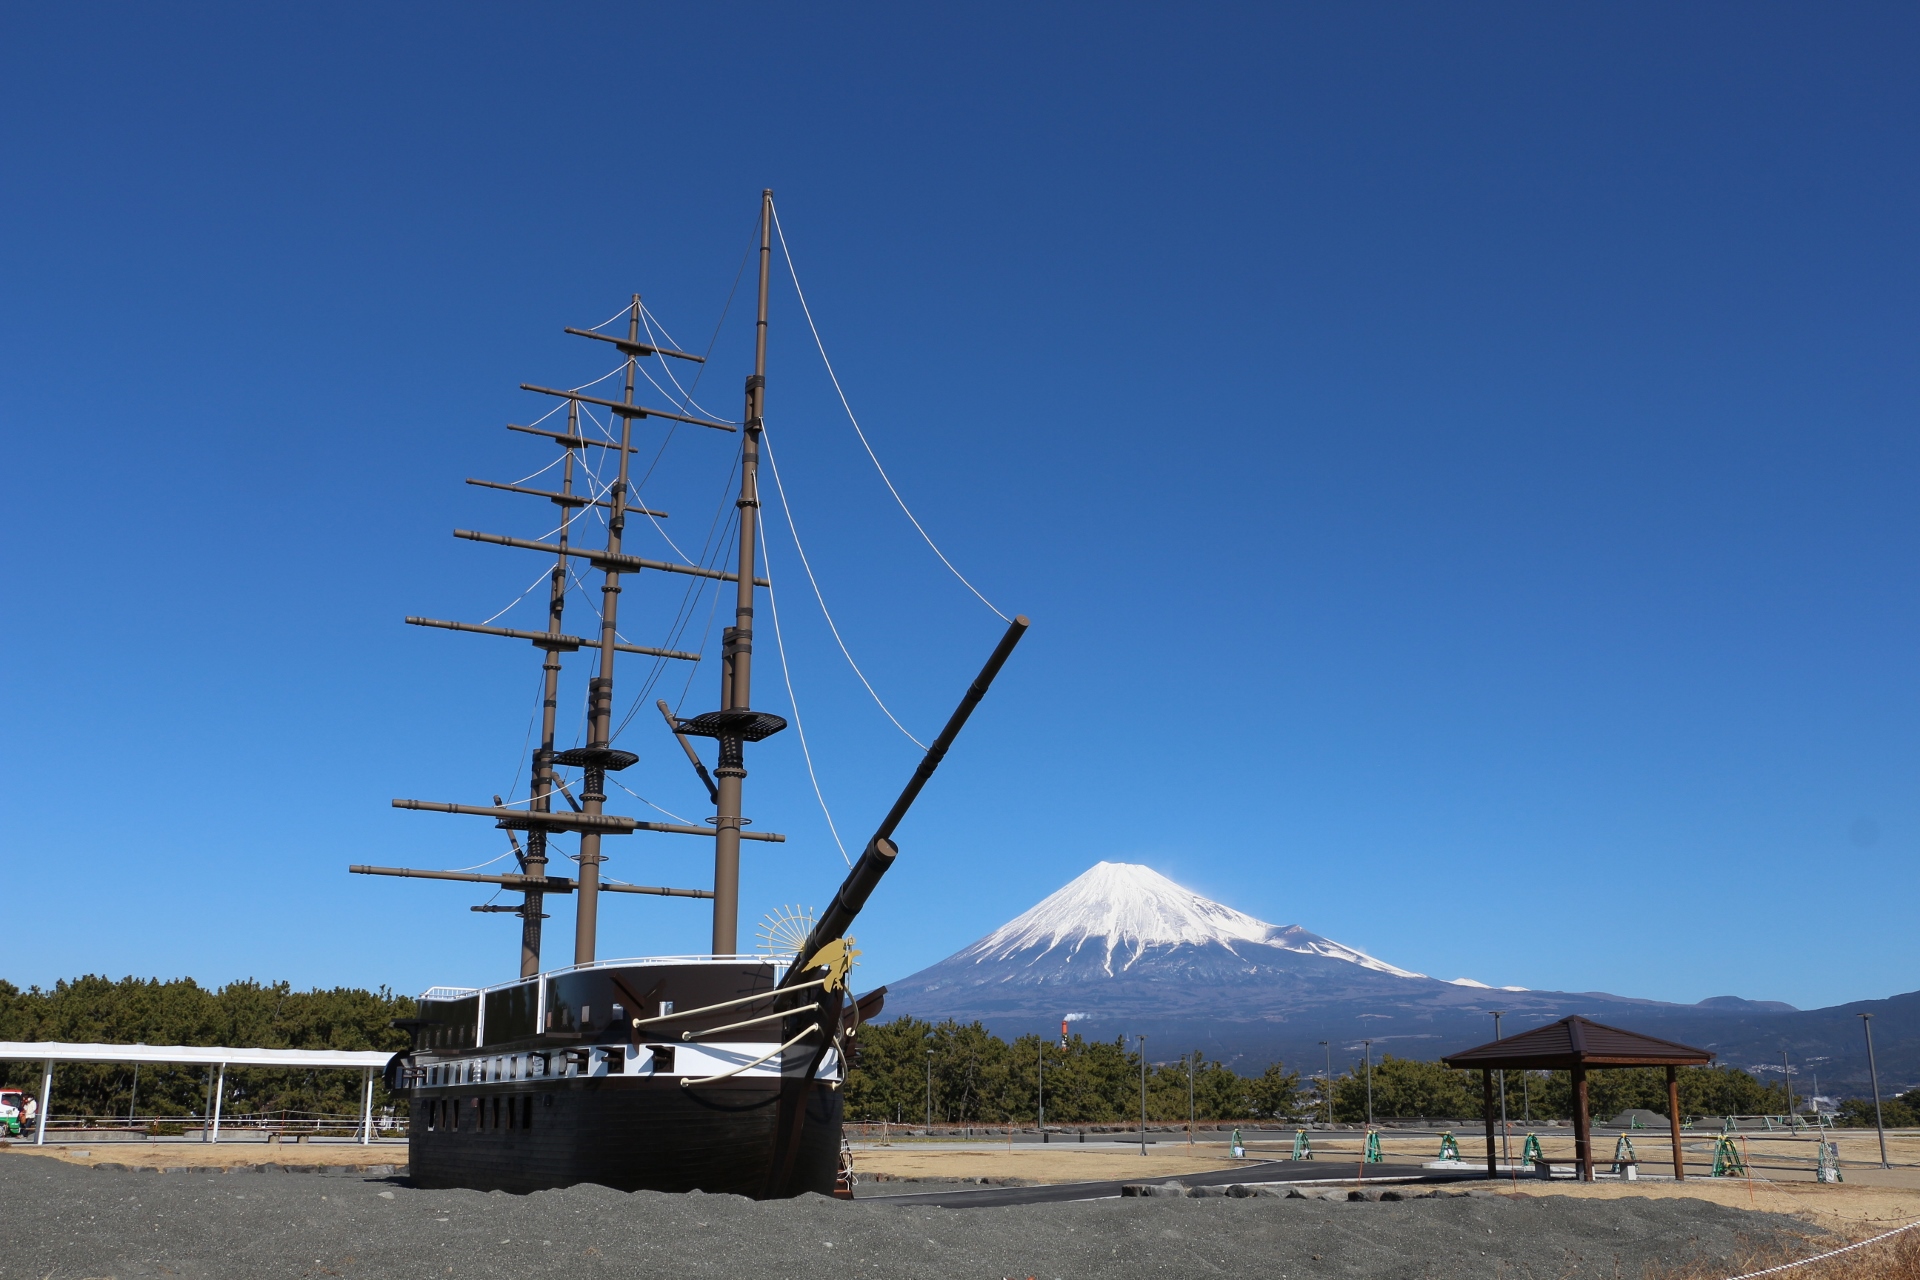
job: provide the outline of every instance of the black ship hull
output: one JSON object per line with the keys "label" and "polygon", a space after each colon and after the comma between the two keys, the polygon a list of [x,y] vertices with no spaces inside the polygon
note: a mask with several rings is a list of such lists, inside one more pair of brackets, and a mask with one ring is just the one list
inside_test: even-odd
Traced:
{"label": "black ship hull", "polygon": [[421,997],[412,1051],[394,1058],[388,1083],[409,1100],[410,1174],[415,1186],[523,1193],[589,1182],[627,1191],[731,1193],[761,1199],[834,1192],[842,1142],[841,1061],[833,1043],[842,1001],[824,993],[776,996],[774,985],[782,966],[756,957],[676,958],[585,966],[482,991],[438,988]]}
{"label": "black ship hull", "polygon": [[[414,1125],[409,1142],[411,1180],[415,1186],[523,1193],[589,1182],[628,1191],[732,1193],[753,1198],[781,1198],[809,1192],[833,1194],[841,1142],[841,1094],[825,1081],[805,1083],[799,1139],[790,1170],[777,1169],[782,1083],[776,1082],[684,1088],[675,1079],[612,1079],[554,1081],[548,1089],[493,1085],[469,1088],[454,1114],[457,1127]],[[424,1089],[419,1100],[430,1108],[433,1100]]]}

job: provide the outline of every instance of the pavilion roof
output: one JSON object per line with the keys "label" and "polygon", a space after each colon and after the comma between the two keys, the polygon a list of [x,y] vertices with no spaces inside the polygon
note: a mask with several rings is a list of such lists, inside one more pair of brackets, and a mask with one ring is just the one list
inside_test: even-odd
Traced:
{"label": "pavilion roof", "polygon": [[1442,1062],[1454,1068],[1541,1070],[1567,1069],[1577,1067],[1706,1065],[1716,1057],[1711,1051],[1594,1022],[1577,1014],[1535,1029],[1443,1057]]}

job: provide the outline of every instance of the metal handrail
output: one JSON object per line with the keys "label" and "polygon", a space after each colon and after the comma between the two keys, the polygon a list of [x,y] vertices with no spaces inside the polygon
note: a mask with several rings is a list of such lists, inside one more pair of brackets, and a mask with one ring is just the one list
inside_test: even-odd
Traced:
{"label": "metal handrail", "polygon": [[635,957],[592,961],[543,971],[534,977],[525,977],[484,987],[462,988],[439,986],[431,987],[416,998],[421,1000],[450,998],[433,994],[437,992],[453,992],[456,999],[500,991],[567,974],[617,967],[643,967],[670,964],[736,964],[744,962],[771,964],[775,969],[776,981],[792,963],[795,957],[791,955],[735,954],[731,955],[686,955]]}

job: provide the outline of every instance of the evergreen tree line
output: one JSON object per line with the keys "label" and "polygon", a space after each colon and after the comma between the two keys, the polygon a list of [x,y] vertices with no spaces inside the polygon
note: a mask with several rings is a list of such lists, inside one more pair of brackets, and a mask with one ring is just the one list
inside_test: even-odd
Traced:
{"label": "evergreen tree line", "polygon": [[[211,991],[190,980],[88,977],[25,990],[0,979],[0,1040],[397,1051],[408,1046],[409,1036],[388,1023],[415,1014],[415,1002],[383,988],[376,992],[350,988],[296,992],[286,983],[235,982]],[[133,1064],[58,1064],[55,1069],[52,1110],[60,1115],[125,1116],[133,1106],[142,1117],[198,1117],[206,1112],[209,1084],[208,1068],[140,1063],[136,1099]],[[224,1110],[229,1115],[289,1110],[358,1116],[363,1077],[359,1071],[228,1068]],[[42,1066],[36,1062],[0,1062],[0,1083],[39,1094]],[[376,1075],[375,1110],[389,1104],[384,1085]]]}
{"label": "evergreen tree line", "polygon": [[[1120,1037],[1108,1043],[1074,1036],[1065,1044],[1031,1034],[1007,1043],[980,1025],[903,1018],[860,1028],[859,1059],[845,1086],[848,1119],[919,1124],[931,1113],[934,1124],[1035,1123],[1043,1059],[1048,1123],[1093,1124],[1134,1122],[1140,1115],[1141,1056]],[[1306,1120],[1327,1117],[1327,1086],[1275,1062],[1255,1075],[1242,1075],[1216,1061],[1195,1059],[1191,1078],[1193,1113],[1199,1120]],[[1473,1119],[1483,1115],[1482,1076],[1435,1063],[1385,1055],[1371,1066],[1372,1116],[1376,1119]],[[1677,1072],[1682,1118],[1785,1113],[1785,1088],[1732,1068],[1686,1067]],[[1588,1071],[1589,1113],[1602,1120],[1636,1108],[1667,1115],[1664,1070],[1621,1068]],[[1574,1098],[1570,1072],[1507,1072],[1503,1082],[1509,1119],[1571,1119]],[[1150,1122],[1185,1122],[1189,1113],[1189,1068],[1185,1060],[1147,1064],[1146,1113]],[[1364,1123],[1368,1116],[1368,1070],[1362,1062],[1331,1082],[1333,1120]],[[1920,1124],[1920,1089],[1882,1104],[1889,1128]],[[1841,1107],[1840,1124],[1872,1126],[1872,1101],[1850,1100]]]}
{"label": "evergreen tree line", "polygon": [[[1073,1037],[1065,1044],[1031,1034],[1007,1043],[980,1025],[901,1018],[861,1028],[859,1060],[845,1087],[849,1119],[921,1123],[930,1105],[935,1124],[1035,1123],[1043,1058],[1048,1123],[1117,1124],[1138,1120],[1142,1056],[1120,1037],[1110,1042]],[[415,1012],[414,1001],[383,988],[293,991],[288,983],[235,982],[211,991],[190,980],[87,977],[24,990],[0,979],[0,1040],[398,1051],[408,1046],[407,1034],[388,1025]],[[132,1064],[74,1064],[57,1066],[52,1110],[62,1115],[120,1116],[201,1117],[210,1082],[206,1068],[141,1064],[136,1099]],[[1326,1087],[1277,1062],[1246,1076],[1213,1060],[1195,1059],[1190,1076],[1194,1115],[1203,1120],[1302,1119],[1326,1115]],[[1482,1114],[1480,1074],[1386,1054],[1371,1067],[1372,1113],[1376,1119],[1466,1119]],[[226,1114],[291,1111],[356,1115],[361,1101],[359,1072],[231,1068],[227,1075]],[[1785,1088],[1728,1068],[1683,1068],[1678,1075],[1683,1116],[1781,1114]],[[1664,1074],[1656,1069],[1590,1071],[1590,1110],[1604,1119],[1631,1107],[1666,1114]],[[1573,1096],[1568,1072],[1508,1072],[1504,1083],[1509,1118],[1569,1119]],[[1147,1064],[1147,1115],[1154,1122],[1184,1121],[1188,1116],[1189,1064],[1179,1060]],[[1359,1063],[1332,1082],[1335,1120],[1356,1123],[1367,1118],[1367,1073]],[[1920,1127],[1920,1089],[1882,1102],[1888,1127]],[[39,1092],[40,1064],[0,1061],[0,1084]],[[1843,1102],[1841,1124],[1873,1126],[1872,1100]],[[383,1083],[375,1078],[375,1108],[390,1104]]]}
{"label": "evergreen tree line", "polygon": [[[1008,1044],[977,1022],[963,1025],[951,1020],[935,1025],[909,1016],[860,1028],[858,1061],[845,1086],[848,1119],[919,1124],[927,1118],[930,1080],[931,1111],[936,1125],[1036,1121],[1043,1068],[1047,1123],[1112,1124],[1137,1120],[1140,1113],[1141,1055],[1126,1048],[1124,1036],[1107,1043],[1073,1036],[1063,1049],[1058,1041],[1027,1034]],[[1257,1076],[1245,1077],[1215,1061],[1195,1061],[1191,1081],[1194,1112],[1202,1120],[1292,1116],[1302,1106],[1299,1076],[1276,1063]],[[1187,1119],[1190,1074],[1184,1062],[1147,1065],[1147,1109],[1150,1120]]]}

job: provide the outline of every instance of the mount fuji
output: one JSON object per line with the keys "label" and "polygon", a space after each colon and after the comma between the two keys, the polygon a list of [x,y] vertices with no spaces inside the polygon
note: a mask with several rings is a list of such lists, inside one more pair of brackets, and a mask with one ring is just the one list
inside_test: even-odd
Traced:
{"label": "mount fuji", "polygon": [[[1798,1061],[1818,1056],[1823,1080],[1850,1082],[1858,1035],[1851,1013],[1907,1001],[1920,1011],[1920,994],[1803,1013],[1784,1003],[1721,996],[1687,1006],[1612,995],[1498,988],[1467,978],[1439,980],[1293,925],[1271,925],[1183,887],[1145,866],[1102,861],[1029,910],[945,960],[888,986],[887,1012],[935,1020],[981,1021],[999,1035],[1051,1034],[1066,1017],[1089,1039],[1145,1034],[1171,1058],[1192,1048],[1244,1067],[1280,1059],[1307,1070],[1324,1061],[1322,1041],[1333,1049],[1336,1069],[1371,1040],[1374,1052],[1429,1059],[1492,1039],[1492,1010],[1503,1011],[1503,1032],[1511,1034],[1573,1014],[1715,1049],[1732,1065],[1775,1063],[1784,1043]],[[1920,1076],[1920,1038],[1908,1054]]]}

